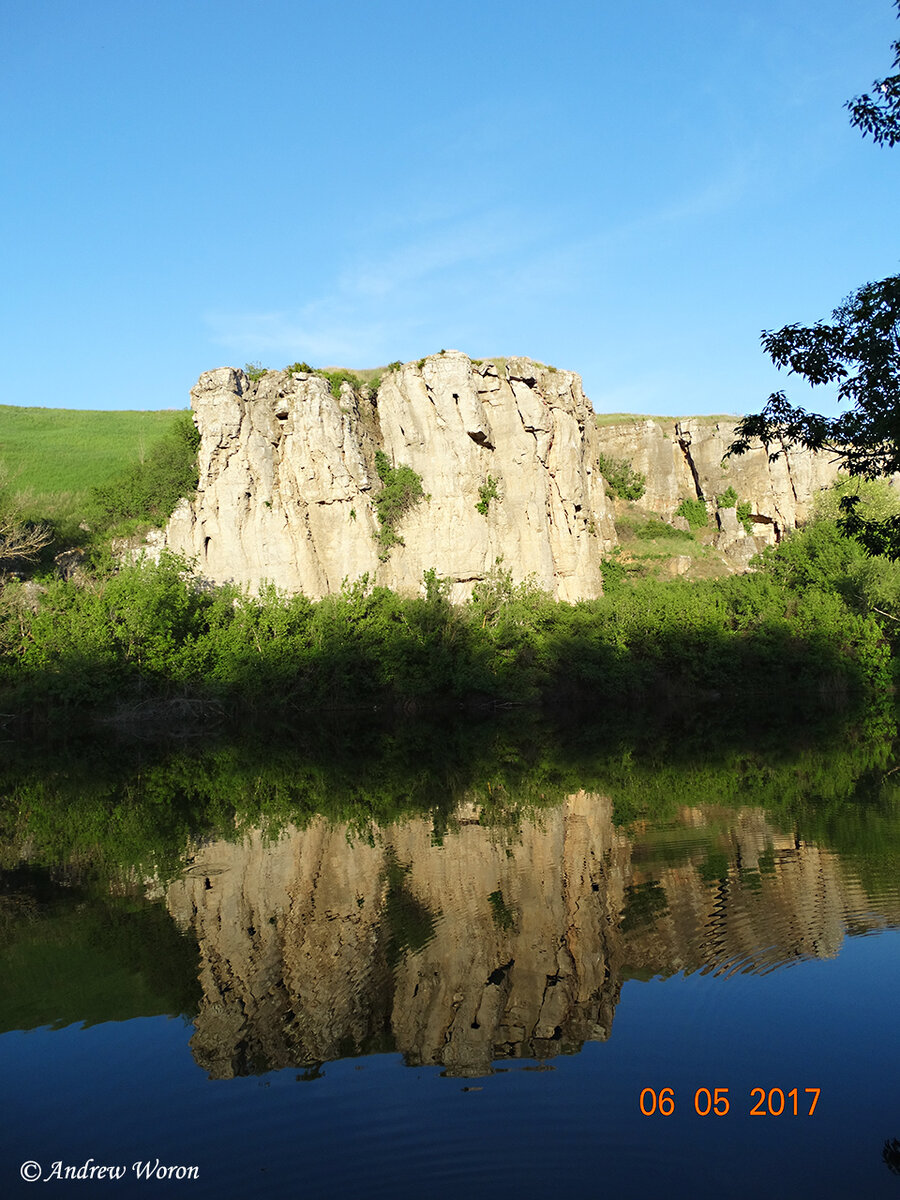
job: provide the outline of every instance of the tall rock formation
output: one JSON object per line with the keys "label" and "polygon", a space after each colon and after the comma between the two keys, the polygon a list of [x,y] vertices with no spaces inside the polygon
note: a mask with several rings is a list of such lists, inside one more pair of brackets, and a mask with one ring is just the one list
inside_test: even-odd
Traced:
{"label": "tall rock formation", "polygon": [[670,520],[683,499],[702,498],[715,506],[716,496],[733,487],[740,501],[749,502],[756,533],[773,542],[808,519],[817,493],[835,483],[839,469],[827,453],[816,454],[798,447],[782,452],[773,463],[761,446],[739,457],[725,458],[733,439],[735,421],[716,421],[701,417],[674,420],[636,419],[602,427],[599,431],[604,454],[625,460],[646,477],[646,490],[640,504]]}
{"label": "tall rock formation", "polygon": [[[241,371],[226,368],[204,373],[190,395],[201,439],[197,496],[176,509],[166,532],[169,547],[196,559],[199,573],[216,583],[231,581],[257,589],[264,581],[317,599],[366,574],[373,582],[406,592],[419,591],[424,572],[432,568],[452,583],[451,599],[464,599],[499,559],[517,582],[529,577],[560,600],[576,600],[601,594],[601,553],[615,541],[612,512],[599,467],[600,446],[592,410],[577,375],[522,359],[476,364],[459,352],[451,351],[388,372],[375,396],[344,384],[336,399],[327,380],[314,374],[270,372],[253,382]],[[381,487],[374,460],[381,449],[394,467],[407,463],[421,478],[426,498],[404,514],[396,529],[403,542],[381,557],[376,537],[379,525],[374,499]]]}
{"label": "tall rock formation", "polygon": [[[715,500],[730,487],[751,510],[754,536],[748,538],[732,507],[718,511],[716,543],[723,572],[746,569],[753,554],[809,518],[816,493],[834,482],[838,471],[827,455],[793,449],[771,463],[763,449],[726,460],[734,423],[707,419],[631,420],[598,428],[578,375],[519,358],[474,362],[458,351],[446,352],[387,371],[378,390],[343,383],[336,397],[327,378],[315,373],[268,372],[256,381],[229,367],[204,373],[190,395],[200,436],[198,491],[175,510],[165,533],[167,546],[195,560],[198,573],[214,583],[233,582],[256,591],[266,582],[317,599],[367,575],[370,582],[409,594],[421,591],[426,570],[451,581],[451,600],[464,601],[499,561],[517,583],[528,578],[558,599],[573,601],[602,594],[601,559],[616,544],[615,509],[602,476],[602,457],[623,459],[647,478],[641,507],[671,521],[682,499]],[[400,540],[387,551],[377,540],[380,524],[376,500],[383,487],[375,461],[380,450],[393,468],[409,465],[421,479],[424,498],[401,515],[394,529]]]}

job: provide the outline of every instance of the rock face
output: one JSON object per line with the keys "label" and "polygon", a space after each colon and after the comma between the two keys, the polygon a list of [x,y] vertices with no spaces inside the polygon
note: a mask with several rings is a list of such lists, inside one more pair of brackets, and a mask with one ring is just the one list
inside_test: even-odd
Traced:
{"label": "rock face", "polygon": [[[647,479],[641,506],[671,521],[682,499],[702,498],[714,512],[716,497],[731,487],[750,508],[754,535],[749,538],[732,509],[719,509],[717,546],[726,557],[726,570],[745,570],[753,554],[808,518],[816,492],[834,482],[838,470],[825,456],[793,449],[771,464],[762,449],[725,461],[734,425],[695,418],[676,421],[636,420],[598,429],[578,376],[521,358],[475,363],[454,350],[388,371],[376,393],[344,383],[335,397],[328,380],[316,374],[271,372],[252,382],[242,371],[224,368],[204,373],[190,395],[201,438],[199,491],[176,509],[166,531],[166,545],[196,561],[198,573],[214,583],[234,582],[256,591],[266,582],[317,599],[363,577],[406,594],[420,592],[426,570],[451,581],[451,600],[463,601],[499,560],[518,583],[529,577],[557,599],[573,601],[602,594],[601,559],[616,544],[615,509],[601,472],[601,455],[626,460]],[[401,542],[385,552],[376,541],[380,526],[375,501],[383,486],[375,464],[380,450],[394,467],[407,464],[420,476],[425,497],[401,516],[395,528]]]}
{"label": "rock face", "polygon": [[[409,593],[421,590],[424,571],[434,568],[452,583],[451,599],[464,599],[500,558],[517,583],[529,576],[558,599],[575,600],[601,594],[601,553],[615,541],[612,510],[599,468],[600,445],[591,408],[574,373],[544,368],[525,358],[477,365],[459,352],[449,351],[387,373],[375,398],[344,385],[336,399],[327,380],[313,374],[268,373],[254,383],[242,372],[227,368],[204,373],[190,395],[201,438],[198,494],[175,511],[167,530],[168,547],[197,559],[197,571],[214,582],[234,581],[257,590],[264,581],[317,599],[368,573],[370,581]],[[375,452],[382,449],[393,466],[407,464],[420,475],[427,498],[403,515],[396,529],[403,542],[381,558],[376,540],[379,524],[373,498],[382,487],[375,466]],[[477,509],[484,488],[495,493],[484,514]]]}
{"label": "rock face", "polygon": [[[773,542],[808,519],[816,494],[836,481],[838,470],[827,454],[816,454],[797,448],[783,452],[773,464],[761,447],[736,458],[724,459],[734,436],[734,422],[716,422],[697,417],[673,421],[639,420],[604,427],[599,430],[603,451],[608,456],[624,459],[647,478],[646,491],[641,504],[670,520],[683,499],[704,498],[714,510],[716,496],[733,487],[740,501],[749,503],[756,534]],[[729,546],[742,537],[742,531],[723,529]]]}

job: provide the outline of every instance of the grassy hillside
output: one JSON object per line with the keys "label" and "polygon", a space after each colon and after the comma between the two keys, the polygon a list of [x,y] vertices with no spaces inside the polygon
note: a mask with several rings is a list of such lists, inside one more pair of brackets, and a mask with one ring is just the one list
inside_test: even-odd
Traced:
{"label": "grassy hillside", "polygon": [[124,468],[143,459],[149,448],[172,429],[179,410],[147,411],[89,411],[0,405],[0,471],[5,473],[10,491],[17,496],[25,515],[34,519],[52,519],[63,523],[86,510],[91,488],[111,481]]}

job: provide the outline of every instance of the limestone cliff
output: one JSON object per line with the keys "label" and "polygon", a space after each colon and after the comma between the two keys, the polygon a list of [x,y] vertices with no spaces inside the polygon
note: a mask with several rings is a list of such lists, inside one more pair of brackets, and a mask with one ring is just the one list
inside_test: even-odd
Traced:
{"label": "limestone cliff", "polygon": [[[459,352],[449,351],[388,372],[375,396],[344,384],[337,399],[326,380],[314,374],[270,372],[254,383],[242,372],[227,368],[204,373],[190,395],[201,439],[198,494],[175,511],[167,530],[168,546],[197,560],[199,573],[217,583],[232,580],[255,589],[264,581],[318,598],[367,573],[372,581],[407,593],[420,590],[424,571],[433,568],[452,581],[454,599],[463,599],[500,558],[517,582],[531,575],[542,588],[567,601],[601,594],[600,559],[614,539],[613,516],[599,468],[599,442],[591,408],[574,373],[545,368],[526,359],[510,359],[500,368],[491,361],[478,365]],[[373,498],[381,486],[375,467],[375,451],[382,450],[393,465],[409,464],[421,477],[426,498],[404,515],[397,529],[402,540],[382,562],[376,540],[379,525]],[[497,494],[478,512],[484,488]]]}
{"label": "limestone cliff", "polygon": [[[682,499],[703,498],[715,511],[715,497],[731,487],[752,512],[753,536],[748,538],[732,507],[718,511],[715,543],[722,571],[745,569],[753,554],[808,518],[816,493],[833,482],[838,471],[828,457],[792,449],[772,464],[762,449],[725,461],[734,423],[701,419],[627,421],[598,428],[578,375],[519,358],[473,362],[460,352],[450,351],[388,371],[377,390],[343,384],[335,397],[328,380],[314,373],[269,372],[255,380],[230,367],[206,372],[190,393],[200,440],[198,491],[175,511],[166,530],[166,545],[196,561],[198,573],[216,584],[231,581],[256,591],[264,582],[317,599],[363,577],[402,592],[417,593],[431,567],[451,582],[451,599],[464,600],[500,559],[517,583],[529,577],[558,599],[573,601],[602,593],[601,559],[616,543],[615,510],[600,469],[603,456],[627,460],[647,481],[642,507],[671,521]],[[400,542],[385,553],[376,540],[380,525],[375,499],[383,488],[375,463],[380,450],[394,468],[406,463],[420,476],[425,497],[401,516],[396,528]]]}
{"label": "limestone cliff", "polygon": [[761,446],[739,457],[724,458],[733,439],[735,420],[717,421],[698,417],[675,420],[636,419],[602,427],[599,431],[604,454],[626,460],[646,477],[646,491],[641,504],[670,520],[683,499],[704,498],[714,509],[716,497],[732,487],[741,501],[749,502],[756,534],[774,542],[809,518],[817,493],[835,482],[839,470],[829,455],[794,448],[784,452],[772,463]]}

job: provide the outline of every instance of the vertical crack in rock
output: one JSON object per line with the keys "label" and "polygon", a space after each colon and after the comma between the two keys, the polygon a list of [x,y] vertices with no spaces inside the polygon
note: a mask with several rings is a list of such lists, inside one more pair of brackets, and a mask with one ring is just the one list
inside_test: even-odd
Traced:
{"label": "vertical crack in rock", "polygon": [[791,488],[795,503],[799,500],[797,490],[794,482],[791,464],[790,455],[782,440],[782,448],[784,456],[786,471]]}
{"label": "vertical crack in rock", "polygon": [[691,432],[683,429],[679,422],[676,426],[676,437],[690,471],[694,483],[697,499],[706,500],[703,492],[698,471],[690,451],[691,439]]}

